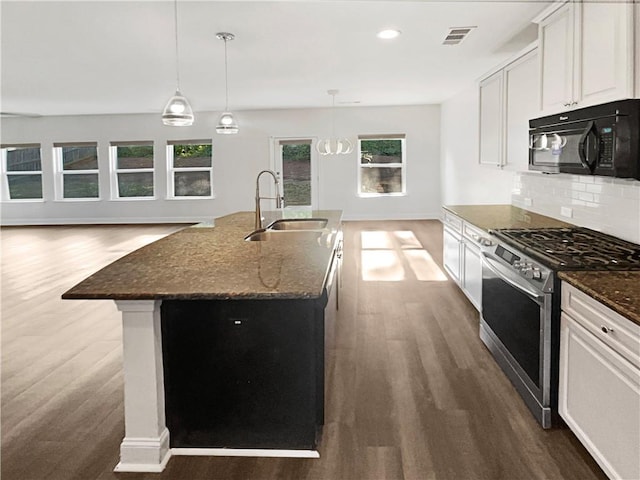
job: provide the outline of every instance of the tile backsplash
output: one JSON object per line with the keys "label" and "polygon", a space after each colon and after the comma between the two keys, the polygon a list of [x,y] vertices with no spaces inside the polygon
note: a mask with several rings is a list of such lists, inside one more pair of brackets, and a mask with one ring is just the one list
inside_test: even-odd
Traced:
{"label": "tile backsplash", "polygon": [[596,230],[636,243],[640,244],[640,181],[597,176],[588,176],[564,174],[543,174],[535,172],[521,172],[516,175],[512,197],[513,205],[574,224]]}

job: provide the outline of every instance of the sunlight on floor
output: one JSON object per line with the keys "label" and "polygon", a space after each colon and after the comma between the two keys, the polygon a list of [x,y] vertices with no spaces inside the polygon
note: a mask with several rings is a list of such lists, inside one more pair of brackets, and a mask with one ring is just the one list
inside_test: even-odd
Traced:
{"label": "sunlight on floor", "polygon": [[400,281],[414,277],[419,281],[448,281],[446,276],[420,242],[412,231],[362,231],[361,236],[361,262],[362,280],[367,281]]}
{"label": "sunlight on floor", "polygon": [[364,281],[401,281],[405,279],[405,273],[399,256],[394,250],[361,250],[362,277]]}

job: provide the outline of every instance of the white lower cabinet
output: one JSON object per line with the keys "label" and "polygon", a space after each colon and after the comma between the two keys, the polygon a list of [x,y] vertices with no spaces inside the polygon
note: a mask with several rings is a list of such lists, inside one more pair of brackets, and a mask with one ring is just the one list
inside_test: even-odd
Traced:
{"label": "white lower cabinet", "polygon": [[444,267],[454,280],[459,284],[461,276],[461,238],[459,234],[445,227],[443,233],[443,258]]}
{"label": "white lower cabinet", "polygon": [[479,312],[481,309],[482,287],[482,265],[479,248],[468,241],[464,241],[462,245],[463,250],[464,268],[463,279],[464,277],[464,290],[468,298],[474,305]]}
{"label": "white lower cabinet", "polygon": [[480,254],[480,244],[486,233],[445,210],[444,217],[443,244],[443,261],[445,269],[462,290],[477,310],[481,311],[482,283],[482,266]]}
{"label": "white lower cabinet", "polygon": [[613,479],[640,479],[640,327],[609,309],[592,298],[568,284],[563,282],[561,329],[559,396],[559,414],[609,477]]}

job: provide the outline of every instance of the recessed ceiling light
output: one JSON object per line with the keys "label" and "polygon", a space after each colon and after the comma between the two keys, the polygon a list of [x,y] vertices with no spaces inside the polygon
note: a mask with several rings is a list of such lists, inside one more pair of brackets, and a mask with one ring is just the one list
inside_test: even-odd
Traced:
{"label": "recessed ceiling light", "polygon": [[393,39],[398,37],[401,33],[399,30],[393,29],[387,29],[381,31],[377,33],[377,37],[383,39]]}

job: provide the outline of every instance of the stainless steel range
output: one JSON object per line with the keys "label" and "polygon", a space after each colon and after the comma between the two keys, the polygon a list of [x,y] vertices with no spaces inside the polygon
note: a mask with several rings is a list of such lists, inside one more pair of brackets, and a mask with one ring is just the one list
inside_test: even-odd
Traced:
{"label": "stainless steel range", "polygon": [[492,244],[483,246],[482,313],[480,323],[480,336],[543,428],[549,428],[557,422],[557,403],[560,309],[560,284],[555,273],[561,270],[640,270],[640,246],[585,228],[569,228],[523,229],[505,229],[489,231],[493,237]]}

